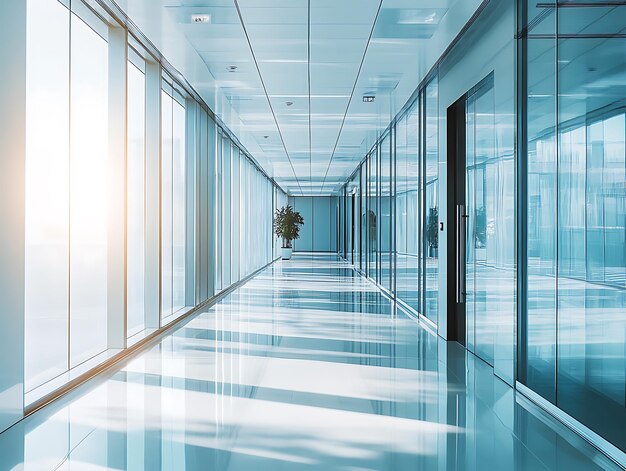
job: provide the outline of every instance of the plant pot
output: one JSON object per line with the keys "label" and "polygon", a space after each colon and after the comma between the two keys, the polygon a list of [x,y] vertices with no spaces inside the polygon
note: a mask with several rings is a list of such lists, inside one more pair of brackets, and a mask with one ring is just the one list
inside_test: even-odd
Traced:
{"label": "plant pot", "polygon": [[281,247],[281,258],[284,260],[290,260],[292,256],[293,250],[293,248],[287,248],[283,247],[282,249]]}

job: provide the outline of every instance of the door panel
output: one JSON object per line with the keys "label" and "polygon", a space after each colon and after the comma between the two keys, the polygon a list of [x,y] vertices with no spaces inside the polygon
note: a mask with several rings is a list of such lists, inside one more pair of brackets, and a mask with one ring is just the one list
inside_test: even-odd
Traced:
{"label": "door panel", "polygon": [[493,78],[489,77],[452,105],[448,111],[449,161],[449,197],[448,220],[453,222],[452,232],[456,242],[449,245],[449,273],[456,273],[448,298],[453,307],[449,313],[449,328],[450,338],[464,344],[472,352],[490,364],[494,365],[494,347],[497,328],[498,312],[500,308],[499,293],[502,284],[498,279],[503,276],[499,263],[498,250],[502,243],[498,239],[501,222],[497,220],[501,207],[502,193],[501,164],[497,155]]}
{"label": "door panel", "polygon": [[[493,85],[490,80],[468,97],[466,118],[467,128],[467,154],[466,165],[468,220],[467,247],[467,271],[469,292],[466,308],[468,318],[468,338],[474,338],[467,343],[472,345],[475,353],[490,364],[494,364],[494,346],[498,307],[493,305],[493,301],[497,299],[498,282],[492,257],[488,257],[488,252],[496,234],[488,233],[487,223],[489,219],[491,229],[495,226],[493,207],[498,197],[498,180],[493,168],[498,165],[496,156],[495,119]],[[473,333],[469,332],[470,324],[473,328]]]}

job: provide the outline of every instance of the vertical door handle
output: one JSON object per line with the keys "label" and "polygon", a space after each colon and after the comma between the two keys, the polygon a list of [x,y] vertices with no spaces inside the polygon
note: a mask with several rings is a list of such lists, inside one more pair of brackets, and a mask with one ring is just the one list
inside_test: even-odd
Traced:
{"label": "vertical door handle", "polygon": [[456,287],[456,303],[464,303],[466,299],[466,225],[467,217],[465,205],[457,205],[456,208]]}

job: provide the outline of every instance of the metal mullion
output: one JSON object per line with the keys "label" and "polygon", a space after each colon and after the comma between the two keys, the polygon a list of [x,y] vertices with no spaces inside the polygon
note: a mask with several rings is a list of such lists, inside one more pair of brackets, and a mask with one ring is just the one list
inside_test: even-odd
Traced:
{"label": "metal mullion", "polygon": [[419,99],[417,127],[418,135],[417,155],[418,181],[418,205],[421,209],[418,215],[418,222],[420,242],[417,249],[422,253],[418,253],[419,266],[418,273],[418,287],[420,290],[418,301],[418,311],[420,315],[428,318],[426,310],[426,285],[427,263],[427,248],[426,227],[427,221],[426,186],[426,167],[427,153],[426,149],[427,113],[427,87],[425,87],[420,94]]}
{"label": "metal mullion", "polygon": [[390,289],[393,295],[394,303],[394,315],[395,313],[395,301],[397,298],[397,294],[396,290],[397,286],[397,257],[396,234],[397,227],[396,196],[397,185],[396,176],[396,153],[397,148],[396,141],[397,127],[395,124],[393,128],[390,159],[390,203],[392,207],[391,214],[390,257]]}
{"label": "metal mullion", "polygon": [[557,2],[556,7],[555,24],[555,146],[556,168],[556,176],[555,193],[556,197],[555,234],[555,360],[554,383],[554,396],[555,404],[558,404],[558,385],[559,341],[559,238],[559,201],[560,181],[559,177],[560,165],[560,143],[559,134],[560,130],[559,115],[559,17],[559,6]]}
{"label": "metal mullion", "polygon": [[[522,35],[518,42],[518,47],[516,93],[517,140],[516,144],[517,150],[516,209],[517,213],[515,219],[517,225],[516,230],[516,235],[517,285],[516,323],[517,331],[517,347],[514,351],[517,357],[514,361],[516,379],[523,379],[526,384],[527,342],[527,288],[528,284],[527,253],[527,223],[528,209],[527,205],[528,189],[528,169],[527,118],[527,109],[526,102],[528,94],[528,35]],[[518,2],[518,31],[525,30],[528,20],[528,2]]]}

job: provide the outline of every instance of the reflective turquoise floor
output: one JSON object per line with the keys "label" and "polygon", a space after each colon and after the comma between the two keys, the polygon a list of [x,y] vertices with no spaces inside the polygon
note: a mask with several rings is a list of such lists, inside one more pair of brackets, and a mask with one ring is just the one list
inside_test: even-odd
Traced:
{"label": "reflective turquoise floor", "polygon": [[290,469],[403,470],[574,470],[613,469],[613,463],[496,378],[489,367],[454,343],[449,345],[403,314],[392,318],[390,303],[370,284],[332,256],[300,256],[288,262],[278,262],[206,312],[194,317],[171,336],[122,365],[118,371],[95,380],[0,435],[0,470],[285,470]]}

